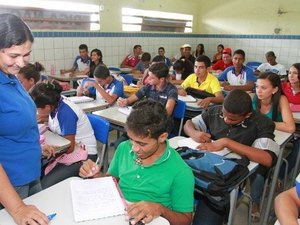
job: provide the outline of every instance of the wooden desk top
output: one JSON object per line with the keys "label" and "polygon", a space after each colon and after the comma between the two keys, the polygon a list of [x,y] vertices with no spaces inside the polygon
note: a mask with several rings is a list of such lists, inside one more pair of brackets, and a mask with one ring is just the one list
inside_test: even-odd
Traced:
{"label": "wooden desk top", "polygon": [[49,78],[55,79],[61,81],[71,81],[81,79],[89,77],[86,75],[76,75],[72,76],[68,75],[48,75]]}

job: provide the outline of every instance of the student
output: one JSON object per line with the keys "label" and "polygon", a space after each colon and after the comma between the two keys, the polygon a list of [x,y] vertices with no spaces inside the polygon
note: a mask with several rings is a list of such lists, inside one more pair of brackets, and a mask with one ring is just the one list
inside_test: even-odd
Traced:
{"label": "student", "polygon": [[296,180],[296,186],[278,195],[275,199],[275,210],[276,216],[280,224],[281,225],[298,225],[299,212],[300,206],[300,184]]}
{"label": "student", "polygon": [[[251,178],[251,188],[252,196],[263,191],[257,188],[263,181],[263,176],[267,171],[276,161],[279,150],[279,146],[275,143],[273,134],[275,126],[273,122],[268,118],[259,113],[253,111],[252,106],[251,97],[244,91],[236,89],[230,92],[224,100],[223,106],[219,106],[211,107],[206,111],[190,120],[185,123],[184,128],[185,133],[197,142],[201,143],[199,148],[210,151],[219,151],[226,147],[233,152],[242,156],[246,156],[250,160],[260,164],[257,170],[253,174]],[[200,201],[195,212],[193,225],[216,225],[223,224],[226,212],[216,210],[204,196],[200,196]]]}
{"label": "student", "polygon": [[28,93],[38,81],[39,82],[41,77],[40,72],[41,71],[45,70],[44,69],[43,65],[42,65],[38,62],[37,62],[33,64],[29,63],[22,68],[20,70],[17,76],[20,82],[23,86]]}
{"label": "student", "polygon": [[169,68],[167,66],[164,62],[160,62],[152,65],[149,69],[149,83],[141,88],[134,94],[130,95],[127,99],[119,98],[117,104],[122,107],[126,106],[131,105],[137,101],[142,99],[146,97],[147,98],[157,101],[163,104],[166,108],[168,115],[172,115],[178,96],[176,87],[168,81],[169,72]]}
{"label": "student", "polygon": [[0,90],[0,101],[0,121],[1,125],[0,136],[1,139],[0,144],[0,201],[14,218],[17,223],[23,225],[30,220],[34,224],[33,219],[43,224],[48,224],[47,218],[37,209],[33,207],[25,207],[18,197],[10,187],[10,182],[22,200],[23,199],[41,190],[39,177],[41,172],[41,148],[39,142],[39,133],[36,118],[36,110],[32,100],[15,76],[29,61],[32,45],[34,38],[28,26],[18,17],[12,14],[0,14]]}
{"label": "student", "polygon": [[231,66],[233,66],[232,57],[231,49],[229,48],[225,48],[222,53],[222,59],[217,61],[217,62],[212,65],[211,69],[216,71],[218,72],[222,72],[227,68]]}
{"label": "student", "polygon": [[281,87],[281,83],[280,79],[277,74],[270,72],[263,72],[258,78],[256,84],[256,93],[253,98],[252,105],[253,105],[253,109],[265,115],[274,121],[276,130],[292,133],[295,131],[295,124],[289,104],[287,99],[283,92]]}
{"label": "student", "polygon": [[140,56],[142,53],[142,46],[140,45],[135,45],[133,48],[133,53],[126,56],[125,58],[122,62],[120,66],[122,68],[129,68],[134,69],[137,64],[138,64],[140,60]]}
{"label": "student", "polygon": [[256,82],[256,78],[253,73],[252,69],[243,65],[243,64],[245,60],[245,53],[243,50],[239,49],[234,52],[232,62],[233,60],[233,66],[231,66],[224,70],[223,72],[218,78],[219,81],[223,81],[221,85],[224,89],[226,91],[230,91],[236,89],[240,89],[246,91],[251,91],[251,93],[254,89],[254,82]]}
{"label": "student", "polygon": [[212,103],[219,104],[223,102],[223,96],[221,90],[221,88],[219,82],[216,77],[209,73],[208,70],[211,64],[210,58],[204,55],[203,56],[199,56],[196,60],[194,67],[194,69],[195,73],[192,74],[187,77],[181,85],[181,86],[178,91],[179,95],[183,95],[183,96],[187,95],[185,89],[189,88],[189,87],[193,88],[210,93],[215,95],[215,97],[208,97],[204,99],[200,99],[202,100],[197,102],[200,107],[207,108],[210,103]]}
{"label": "student", "polygon": [[179,50],[180,50],[179,53],[178,53],[170,60],[173,62],[180,59],[183,55],[184,57],[184,48],[182,45]]}
{"label": "student", "polygon": [[127,208],[127,218],[133,218],[132,224],[136,224],[139,220],[147,224],[157,217],[161,216],[168,220],[171,225],[190,225],[192,219],[193,203],[194,178],[190,168],[185,164],[177,152],[169,146],[169,142],[167,141],[170,119],[164,106],[159,102],[148,100],[144,100],[135,104],[131,113],[128,117],[126,123],[127,132],[130,139],[120,144],[110,164],[107,174],[101,174],[100,169],[95,163],[89,160],[84,162],[80,170],[80,177],[114,176],[118,179],[118,183],[126,201],[131,202]]}
{"label": "student", "polygon": [[255,75],[259,75],[264,72],[270,72],[275,73],[275,74],[284,76],[287,74],[286,70],[284,66],[276,62],[276,57],[274,52],[272,51],[270,51],[265,54],[265,56],[267,61],[266,63],[262,63],[255,71]]}
{"label": "student", "polygon": [[164,59],[164,61],[169,68],[173,65],[172,64],[170,60],[170,59],[165,56],[165,51],[164,47],[159,47],[158,50],[158,55],[162,56]]}
{"label": "student", "polygon": [[290,67],[288,75],[288,81],[283,83],[282,84],[283,93],[284,93],[287,98],[289,103],[292,104],[296,105],[300,105],[300,63],[295,63]]}
{"label": "student", "polygon": [[173,67],[173,71],[174,69],[175,73],[172,77],[172,78],[171,82],[174,84],[181,84],[190,74],[194,73],[194,65],[188,60],[182,59],[174,62]]}
{"label": "student", "polygon": [[220,44],[217,46],[217,53],[214,54],[212,63],[214,64],[215,63],[218,61],[222,60],[222,56],[224,48],[224,45]]}
{"label": "student", "polygon": [[201,43],[197,45],[196,49],[193,53],[192,55],[196,58],[202,55],[205,55],[205,52],[204,45]]}
{"label": "student", "polygon": [[101,65],[105,66],[105,64],[103,62],[103,56],[101,50],[97,49],[93,49],[91,52],[91,56],[90,56],[91,58],[90,69],[88,74],[90,78],[91,78],[95,77],[93,76],[95,68],[99,65]]}
{"label": "student", "polygon": [[195,58],[191,52],[191,45],[187,44],[185,44],[181,47],[183,47],[183,56],[179,59],[184,59],[189,60],[193,65],[195,62]]}
{"label": "student", "polygon": [[78,87],[77,91],[77,95],[87,95],[91,94],[92,95],[97,97],[95,98],[102,98],[106,101],[111,105],[112,105],[116,102],[119,97],[124,97],[123,83],[120,81],[114,78],[110,73],[107,67],[101,65],[96,67],[94,74],[95,81],[91,81],[90,79],[87,80],[82,82],[82,84]]}
{"label": "student", "polygon": [[88,55],[88,46],[85,44],[81,44],[79,47],[79,53],[80,55],[76,57],[74,62],[72,68],[65,70],[66,69],[61,69],[61,74],[70,73],[76,75],[84,75],[88,74],[90,70],[90,66],[91,60],[89,56]]}
{"label": "student", "polygon": [[148,69],[151,63],[151,57],[150,53],[146,52],[145,51],[142,55],[140,62],[135,66],[135,69],[142,73],[144,73],[145,70]]}
{"label": "student", "polygon": [[[43,189],[49,187],[69,177],[78,175],[78,172],[81,165],[81,160],[86,160],[86,158],[92,159],[94,162],[97,158],[97,152],[96,141],[92,127],[85,113],[74,103],[64,98],[60,94],[62,89],[57,82],[53,81],[52,83],[40,83],[35,86],[30,93],[36,105],[38,112],[38,116],[41,115],[48,117],[48,126],[51,131],[60,135],[69,140],[71,144],[66,153],[66,157],[70,158],[68,162],[62,162],[58,160],[56,165],[52,164],[53,169],[49,172],[51,164],[47,169],[41,181]],[[75,147],[76,143],[80,143],[84,146],[85,150],[75,151]]]}

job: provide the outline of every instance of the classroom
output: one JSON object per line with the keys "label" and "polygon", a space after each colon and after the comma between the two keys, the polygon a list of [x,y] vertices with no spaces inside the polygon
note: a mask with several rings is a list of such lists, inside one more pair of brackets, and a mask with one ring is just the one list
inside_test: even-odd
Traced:
{"label": "classroom", "polygon": [[[300,18],[300,2],[296,0],[260,1],[224,0],[201,1],[159,0],[105,0],[65,0],[57,2],[53,0],[30,0],[22,2],[11,0],[10,2],[0,1],[0,17],[12,27],[0,26],[1,41],[0,48],[0,85],[3,89],[0,106],[4,133],[0,131],[0,184],[0,201],[0,224],[91,224],[122,224],[183,225],[292,224],[297,221],[300,202],[300,153],[300,84],[300,29],[297,22]],[[227,189],[224,207],[215,206],[211,198],[212,191],[199,185],[195,171],[199,167],[193,167],[182,148],[197,151],[201,149],[220,153],[220,158],[247,158],[246,173]],[[99,211],[120,206],[120,211],[102,215],[85,206],[90,204]],[[17,127],[13,134],[19,141],[12,142],[8,136],[13,127]],[[20,108],[15,112],[6,111],[8,103]],[[177,69],[177,61],[184,62],[184,69]],[[6,86],[10,83],[16,85],[13,92]],[[24,165],[19,164],[22,156],[27,156]],[[109,174],[116,179],[102,179]],[[12,146],[18,146],[13,152],[8,151]],[[222,70],[215,66],[222,61]],[[14,160],[7,158],[19,154]],[[26,78],[25,73],[30,73],[31,78]],[[20,40],[13,42],[18,35]]]}

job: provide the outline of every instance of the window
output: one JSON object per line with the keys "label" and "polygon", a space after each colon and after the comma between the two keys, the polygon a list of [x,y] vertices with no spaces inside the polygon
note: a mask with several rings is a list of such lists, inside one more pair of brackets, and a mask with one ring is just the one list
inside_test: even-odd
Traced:
{"label": "window", "polygon": [[182,32],[186,33],[188,32],[192,32],[192,28],[193,16],[191,15],[175,13],[164,12],[147,10],[142,10],[127,8],[122,8],[122,27],[123,31],[146,31],[169,32]]}
{"label": "window", "polygon": [[0,0],[0,13],[10,13],[15,14],[21,17],[29,25],[31,29],[36,30],[100,30],[100,25],[99,20],[100,18],[99,13],[100,9],[98,5],[86,4],[70,2],[58,1],[50,1],[28,0],[24,1],[14,0]]}

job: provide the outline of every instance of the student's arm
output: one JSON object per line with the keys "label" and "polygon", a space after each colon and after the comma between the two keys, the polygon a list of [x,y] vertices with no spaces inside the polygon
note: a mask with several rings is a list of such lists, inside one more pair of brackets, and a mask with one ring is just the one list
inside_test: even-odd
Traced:
{"label": "student's arm", "polygon": [[287,100],[286,96],[282,95],[281,96],[279,103],[279,108],[282,115],[283,122],[274,122],[275,124],[275,129],[278,130],[286,132],[291,133],[295,132],[296,127],[295,124],[289,104],[288,100]]}
{"label": "student's arm", "polygon": [[71,143],[69,148],[68,149],[67,154],[72,153],[74,151],[76,142],[75,141],[75,135],[64,135],[66,136],[62,136],[70,141],[70,143]]}
{"label": "student's arm", "polygon": [[228,85],[224,86],[224,90],[228,91],[232,91],[233,90],[238,89],[246,91],[253,91],[254,87],[254,83],[253,81],[249,81],[244,85]]}
{"label": "student's arm", "polygon": [[128,56],[130,55],[127,55],[120,65],[121,68],[129,68],[134,69],[134,67],[129,66],[128,63]]}
{"label": "student's arm", "polygon": [[196,129],[192,121],[193,120],[187,120],[184,126],[184,131],[186,135],[190,137],[195,141],[199,143],[211,142],[211,135],[203,131]]}
{"label": "student's arm", "polygon": [[105,91],[103,87],[95,83],[91,82],[93,87],[97,88],[96,89],[101,95],[110,105],[114,104],[117,100],[118,96],[114,94],[112,95],[111,95]]}
{"label": "student's arm", "polygon": [[165,107],[166,107],[166,109],[168,116],[171,116],[174,110],[176,103],[175,99],[168,99],[168,100]]}
{"label": "student's arm", "polygon": [[19,196],[15,191],[10,182],[1,164],[0,167],[0,201],[2,205],[6,208],[9,213],[13,218],[16,224],[21,225],[26,225],[30,220],[30,224],[36,225],[40,224],[41,225],[45,225],[49,224],[48,218],[47,218],[45,214],[39,211],[35,206],[29,205],[25,205],[22,201]]}
{"label": "student's arm", "polygon": [[127,98],[118,98],[117,103],[118,106],[122,107],[129,106],[136,102],[138,100],[138,96],[137,98],[136,94],[133,94],[131,95]]}
{"label": "student's arm", "polygon": [[93,178],[100,177],[109,176],[109,174],[102,173],[100,170],[100,168],[96,163],[89,159],[85,161],[84,161],[81,167],[80,168],[79,172],[79,176],[83,178]]}
{"label": "student's arm", "polygon": [[298,225],[297,218],[298,220],[298,214],[300,206],[300,200],[297,194],[296,189],[295,187],[294,187],[278,195],[275,200],[275,210],[276,216],[278,220],[281,225]]}
{"label": "student's arm", "polygon": [[134,203],[129,205],[127,210],[127,214],[131,217],[135,218],[134,223],[138,222],[138,221],[142,220],[147,224],[151,222],[154,219],[160,216],[164,217],[165,218],[169,221],[170,225],[190,225],[192,221],[192,213],[186,213],[176,212],[169,209],[159,203],[151,202],[139,201],[141,202]]}
{"label": "student's arm", "polygon": [[216,92],[215,95],[215,97],[208,97],[204,99],[203,99],[199,102],[199,106],[204,107],[202,108],[206,108],[208,107],[210,103],[218,104],[222,104],[224,99],[222,92]]}
{"label": "student's arm", "polygon": [[76,72],[74,73],[75,77],[77,75],[86,75],[90,72],[90,68],[88,66],[87,68],[81,71]]}

